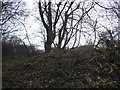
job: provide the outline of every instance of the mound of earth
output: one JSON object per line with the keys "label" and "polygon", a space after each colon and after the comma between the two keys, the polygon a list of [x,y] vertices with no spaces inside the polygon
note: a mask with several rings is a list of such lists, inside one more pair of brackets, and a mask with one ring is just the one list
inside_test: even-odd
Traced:
{"label": "mound of earth", "polygon": [[48,56],[46,57],[39,56],[35,58],[30,60],[27,60],[16,66],[12,68],[7,68],[3,67],[3,88],[89,88],[110,87],[117,87],[119,86],[117,82],[113,82],[117,80],[115,80],[110,78],[108,78],[108,74],[105,74],[104,77],[99,75],[101,74],[95,71],[100,66],[95,62],[97,61],[88,58],[82,57],[58,57],[60,58]]}

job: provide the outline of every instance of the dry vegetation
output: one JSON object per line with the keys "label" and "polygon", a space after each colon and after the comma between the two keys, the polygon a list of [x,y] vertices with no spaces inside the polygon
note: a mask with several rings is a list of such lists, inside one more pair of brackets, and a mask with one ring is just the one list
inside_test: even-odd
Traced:
{"label": "dry vegetation", "polygon": [[[18,1],[20,0],[0,0],[2,14],[2,18],[0,18],[2,27],[1,29],[2,41],[2,67],[3,71],[2,76],[2,84],[3,88],[119,88],[120,86],[120,30],[119,26],[120,16],[120,5],[119,0],[106,0],[105,2],[101,0],[57,0],[61,2],[56,2],[52,3],[52,0],[36,0],[28,6],[26,0]],[[38,44],[40,49],[44,45],[45,52],[39,50],[34,47],[38,47]],[[80,45],[85,44],[84,47]],[[33,7],[29,7],[32,5],[33,3]]]}
{"label": "dry vegetation", "polygon": [[81,47],[74,49],[66,51],[58,50],[59,49],[54,49],[49,53],[39,53],[39,55],[35,55],[31,57],[27,58],[26,57],[22,58],[18,57],[13,59],[10,58],[10,56],[6,62],[3,62],[3,88],[115,88],[120,87],[119,80],[120,82],[119,74],[120,76],[120,68],[117,63],[113,63],[110,65],[107,61],[101,61],[103,60],[102,55],[102,53],[96,52],[93,47],[82,46]]}

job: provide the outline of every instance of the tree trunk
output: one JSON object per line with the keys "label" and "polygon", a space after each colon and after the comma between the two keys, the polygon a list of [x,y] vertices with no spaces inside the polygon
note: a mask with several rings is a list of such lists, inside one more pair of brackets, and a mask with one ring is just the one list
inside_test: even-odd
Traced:
{"label": "tree trunk", "polygon": [[45,49],[45,52],[50,52],[52,48],[51,47],[52,43],[47,41],[46,43],[45,41],[45,47],[44,45]]}

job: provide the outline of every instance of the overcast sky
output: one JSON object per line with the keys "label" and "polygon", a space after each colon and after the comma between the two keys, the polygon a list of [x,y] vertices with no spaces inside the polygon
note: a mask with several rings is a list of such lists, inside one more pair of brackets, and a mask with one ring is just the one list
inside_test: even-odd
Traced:
{"label": "overcast sky", "polygon": [[[27,18],[26,23],[26,28],[28,31],[28,35],[30,36],[29,39],[30,37],[30,42],[35,45],[38,45],[40,49],[44,49],[44,44],[42,43],[43,39],[41,39],[42,37],[38,32],[41,30],[43,30],[42,24],[39,20],[35,20],[37,19],[33,17],[36,16],[34,17],[39,17],[40,19],[38,9],[35,4],[38,0],[22,0],[25,1],[27,4],[28,9],[29,9],[31,10],[30,17]],[[98,18],[96,19],[100,22],[99,23],[107,26],[111,26],[115,24],[115,20],[113,20],[113,21],[110,25],[109,20],[108,22],[105,16],[102,16],[105,14],[104,9],[102,9],[98,6],[95,7],[96,11],[91,11],[92,17],[94,19]],[[111,3],[109,3],[107,2],[111,0],[98,0],[100,1],[102,5],[107,6]],[[85,43],[85,39],[83,38],[82,37],[81,41],[84,46]],[[26,34],[24,33],[26,32],[21,32],[22,35]],[[61,0],[56,0],[56,2],[60,1]],[[117,1],[119,0],[115,0],[113,1]],[[27,41],[26,42],[27,44]]]}

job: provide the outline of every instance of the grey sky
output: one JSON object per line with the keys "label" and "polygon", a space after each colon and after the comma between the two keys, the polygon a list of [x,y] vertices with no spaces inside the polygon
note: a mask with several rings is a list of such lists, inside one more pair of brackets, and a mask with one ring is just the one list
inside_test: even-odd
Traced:
{"label": "grey sky", "polygon": [[[33,45],[34,44],[38,45],[40,49],[44,49],[44,44],[42,43],[43,39],[41,39],[42,37],[43,36],[39,33],[37,32],[41,32],[39,31],[45,29],[42,27],[42,23],[38,20],[39,21],[35,20],[35,18],[33,16],[38,17],[40,18],[38,10],[38,8],[35,8],[35,4],[33,4],[37,2],[40,0],[22,0],[25,1],[27,4],[28,9],[32,10],[31,11],[31,15],[34,15],[32,16],[30,16],[26,21],[26,29],[28,30],[28,34],[30,37],[29,36],[30,40],[30,41]],[[97,24],[105,25],[109,28],[112,29],[113,26],[116,26],[114,25],[119,23],[117,23],[117,19],[113,16],[111,21],[114,21],[110,23],[108,19],[107,20],[105,14],[106,14],[104,9],[100,8],[99,6],[95,6],[95,10],[97,11],[92,10],[90,13],[90,16],[91,14],[93,20],[96,20],[97,19],[99,23]],[[113,0],[100,0],[98,1],[102,4],[101,5],[107,6],[106,7],[110,5],[111,4]],[[84,45],[85,44],[85,40],[83,36],[82,37],[81,42],[83,43],[80,43]],[[25,35],[25,32],[23,31],[20,33],[23,35]],[[92,39],[93,37],[92,33],[91,36],[89,39]],[[104,29],[102,28],[98,30],[102,31]],[[56,0],[56,2],[60,1],[61,0]],[[113,1],[117,1],[119,0],[115,0]],[[88,29],[90,29],[89,26]],[[26,42],[27,44],[27,41]]]}

